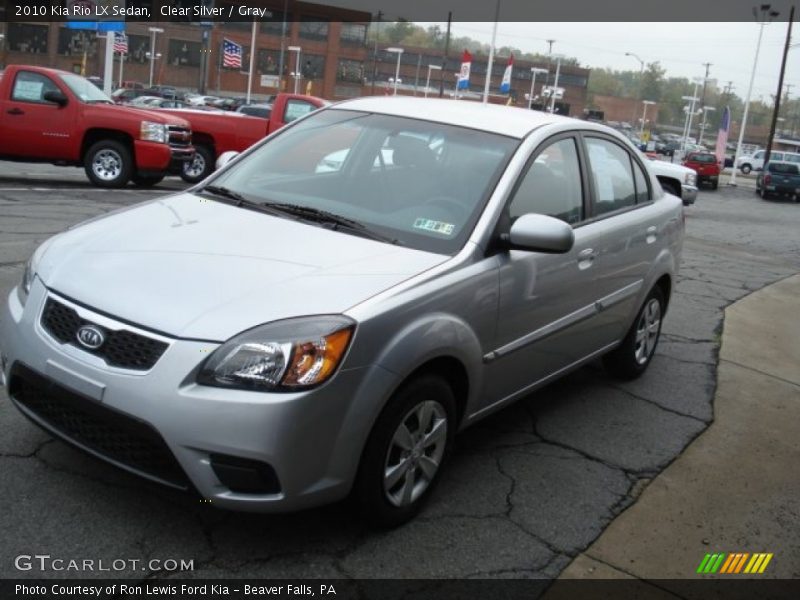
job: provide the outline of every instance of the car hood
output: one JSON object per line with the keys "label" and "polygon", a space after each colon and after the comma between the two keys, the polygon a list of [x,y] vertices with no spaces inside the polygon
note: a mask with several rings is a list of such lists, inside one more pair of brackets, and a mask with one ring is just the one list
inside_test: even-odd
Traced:
{"label": "car hood", "polygon": [[95,104],[90,107],[97,112],[101,112],[106,117],[129,118],[133,114],[141,119],[169,125],[175,125],[183,127],[189,127],[188,121],[177,116],[160,110],[150,110],[128,105]]}
{"label": "car hood", "polygon": [[658,160],[649,160],[649,158],[647,163],[655,174],[671,174],[679,178],[690,172],[694,172],[694,170],[683,166],[679,164]]}
{"label": "car hood", "polygon": [[75,301],[119,319],[177,337],[223,341],[244,330],[263,323],[295,316],[340,313],[372,296],[446,260],[447,256],[400,247],[240,208],[187,193],[152,201],[85,223],[54,238],[37,265],[37,274],[47,287]]}

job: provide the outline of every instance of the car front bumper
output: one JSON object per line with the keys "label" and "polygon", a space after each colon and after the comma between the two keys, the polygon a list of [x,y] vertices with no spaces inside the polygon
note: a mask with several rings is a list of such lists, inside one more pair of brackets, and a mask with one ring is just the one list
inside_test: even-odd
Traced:
{"label": "car front bumper", "polygon": [[682,200],[684,205],[689,205],[694,204],[698,194],[698,187],[693,185],[683,184],[681,188],[682,195],[681,193]]}
{"label": "car front bumper", "polygon": [[[15,288],[10,294],[0,322],[0,346],[4,379],[13,402],[29,419],[67,441],[107,461],[152,480],[178,487],[193,488],[213,506],[256,512],[286,512],[335,501],[347,495],[354,480],[362,448],[380,405],[398,383],[395,375],[375,365],[341,371],[319,388],[299,393],[267,393],[203,386],[193,383],[199,365],[220,344],[174,338],[152,368],[145,372],[109,367],[101,358],[70,344],[61,344],[41,326],[42,307],[50,293],[37,277],[23,308]],[[230,488],[215,461],[222,457],[235,469],[265,464],[276,476],[279,489],[255,492]],[[174,458],[177,467],[170,472],[154,470],[118,450],[133,445],[133,453],[152,452],[164,465]],[[152,334],[74,304],[81,317],[108,329],[119,328]],[[40,389],[46,389],[51,404],[63,401],[71,413],[64,418],[36,403]],[[125,438],[97,442],[87,430],[102,427],[104,436]]]}

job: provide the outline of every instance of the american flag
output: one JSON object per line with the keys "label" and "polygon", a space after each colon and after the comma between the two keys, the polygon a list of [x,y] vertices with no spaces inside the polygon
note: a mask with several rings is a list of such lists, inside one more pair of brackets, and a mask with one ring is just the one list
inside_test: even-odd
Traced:
{"label": "american flag", "polygon": [[243,47],[240,45],[227,39],[223,39],[223,67],[232,68],[242,68],[242,63]]}
{"label": "american flag", "polygon": [[128,53],[128,40],[127,35],[123,32],[115,32],[113,47],[113,53],[126,54]]}

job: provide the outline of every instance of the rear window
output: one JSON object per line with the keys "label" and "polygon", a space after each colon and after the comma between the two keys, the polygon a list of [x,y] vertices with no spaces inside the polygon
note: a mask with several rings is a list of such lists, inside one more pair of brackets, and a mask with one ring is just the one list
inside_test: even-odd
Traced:
{"label": "rear window", "polygon": [[795,164],[777,163],[769,163],[768,169],[770,172],[783,174],[796,175],[800,174],[798,167],[799,166]]}
{"label": "rear window", "polygon": [[711,154],[695,154],[689,156],[688,160],[693,162],[702,163],[716,163],[717,161],[716,156]]}

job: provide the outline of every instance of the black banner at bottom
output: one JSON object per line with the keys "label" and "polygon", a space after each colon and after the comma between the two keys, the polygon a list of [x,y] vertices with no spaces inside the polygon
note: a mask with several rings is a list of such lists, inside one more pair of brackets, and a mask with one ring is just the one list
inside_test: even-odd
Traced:
{"label": "black banner at bottom", "polygon": [[773,580],[727,578],[723,579],[651,580],[626,579],[598,580],[485,579],[371,580],[302,580],[212,579],[208,580],[170,579],[137,580],[78,579],[0,580],[0,596],[3,600],[20,599],[77,600],[97,599],[108,600],[152,600],[158,598],[177,600],[223,599],[228,600],[260,599],[297,600],[315,599],[362,600],[529,600],[541,598],[545,600],[603,599],[616,600],[630,598],[664,600],[675,598],[706,600],[723,599],[795,600],[800,597],[800,580]]}

